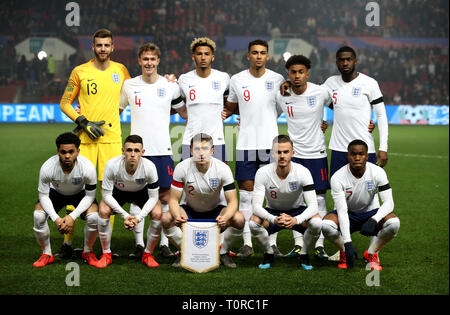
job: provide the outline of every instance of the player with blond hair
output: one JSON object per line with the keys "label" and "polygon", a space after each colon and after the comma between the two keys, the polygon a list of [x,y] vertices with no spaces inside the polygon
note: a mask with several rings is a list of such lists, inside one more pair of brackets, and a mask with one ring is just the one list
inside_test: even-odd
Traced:
{"label": "player with blond hair", "polygon": [[[131,134],[140,135],[143,139],[145,153],[144,157],[152,161],[157,168],[160,187],[158,207],[162,207],[163,212],[167,212],[174,165],[169,127],[171,112],[178,112],[182,118],[186,118],[186,108],[180,94],[179,86],[174,82],[170,82],[158,73],[161,52],[158,46],[152,43],[145,43],[138,50],[138,62],[141,67],[141,75],[125,81],[121,94],[120,111],[124,110],[129,104],[131,117]],[[129,256],[139,258],[144,250],[144,219],[133,230],[136,241],[136,250]],[[163,257],[174,256],[168,246],[168,241],[163,232],[161,237],[160,250]],[[141,210],[132,203],[129,210],[133,214]]]}

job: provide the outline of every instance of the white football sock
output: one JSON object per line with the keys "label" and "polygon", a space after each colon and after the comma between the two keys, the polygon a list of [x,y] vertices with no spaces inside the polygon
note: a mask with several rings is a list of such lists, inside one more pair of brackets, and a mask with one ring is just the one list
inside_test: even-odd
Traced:
{"label": "white football sock", "polygon": [[308,254],[308,252],[311,248],[312,244],[314,244],[317,240],[320,235],[320,232],[322,228],[322,220],[319,218],[311,218],[308,222],[307,228],[304,234],[304,245],[301,250],[300,254]]}
{"label": "white football sock", "polygon": [[159,237],[161,233],[161,222],[152,219],[148,228],[147,235],[147,244],[145,250],[146,253],[153,253],[154,249],[158,242]]}
{"label": "white football sock", "polygon": [[275,245],[276,247],[277,243],[277,238],[278,232],[274,233],[269,235],[269,240],[270,246]]}
{"label": "white football sock", "polygon": [[339,250],[344,251],[344,242],[342,237],[339,231],[339,229],[337,225],[334,221],[330,220],[323,220],[322,223],[322,231],[326,239],[337,246]]}
{"label": "white football sock", "polygon": [[50,242],[50,232],[49,227],[47,221],[48,215],[43,211],[38,211],[34,210],[34,225],[33,229],[37,242],[41,247],[44,254],[48,255],[52,255],[51,247]]}
{"label": "white football sock", "polygon": [[[134,227],[133,231],[135,238],[136,245],[140,245],[144,248],[144,232],[145,218],[144,218]],[[130,215],[132,216],[136,216],[140,213],[141,209],[137,204],[131,203],[130,206]]]}
{"label": "white football sock", "polygon": [[297,231],[293,230],[292,229],[294,241],[295,245],[302,247],[303,247],[304,243],[303,245],[303,234]]}
{"label": "white football sock", "polygon": [[398,217],[393,218],[389,219],[383,224],[382,228],[374,239],[371,243],[368,249],[368,253],[373,254],[379,252],[383,246],[394,238],[397,234],[400,227],[400,221]]}
{"label": "white football sock", "polygon": [[164,229],[164,231],[167,237],[178,249],[179,251],[181,248],[182,236],[182,232],[180,228],[176,226],[174,226],[168,229]]}
{"label": "white football sock", "polygon": [[93,212],[86,215],[86,221],[84,229],[84,251],[85,253],[90,252],[92,252],[92,248],[94,243],[95,243],[98,233],[98,214],[97,212]]}
{"label": "white football sock", "polygon": [[103,253],[111,253],[110,245],[112,232],[110,224],[110,220],[109,218],[105,219],[99,216],[98,219],[98,230],[100,241],[102,247]]}
{"label": "white football sock", "polygon": [[248,245],[248,246],[252,247],[251,233],[249,225],[249,221],[252,215],[251,198],[252,191],[239,190],[239,194],[240,199],[239,202],[239,210],[243,215],[245,219],[245,223],[243,231],[243,239],[244,245]]}
{"label": "white football sock", "polygon": [[230,226],[222,233],[223,237],[223,241],[222,246],[220,250],[220,255],[225,254],[229,251],[233,244],[237,240],[241,237],[242,233],[242,231]]}
{"label": "white football sock", "polygon": [[269,235],[266,229],[261,225],[253,221],[250,221],[249,223],[252,233],[253,236],[257,239],[265,253],[272,254],[274,253],[269,240]]}
{"label": "white football sock", "polygon": [[160,241],[159,246],[162,247],[160,246],[165,246],[169,247],[169,241],[166,235],[163,230],[161,230],[160,237]]}
{"label": "white football sock", "polygon": [[[323,220],[323,217],[327,214],[326,199],[326,194],[317,194],[318,210],[320,216]],[[315,244],[315,248],[320,247],[324,247],[324,237],[323,233],[320,233],[320,235],[318,239]]]}

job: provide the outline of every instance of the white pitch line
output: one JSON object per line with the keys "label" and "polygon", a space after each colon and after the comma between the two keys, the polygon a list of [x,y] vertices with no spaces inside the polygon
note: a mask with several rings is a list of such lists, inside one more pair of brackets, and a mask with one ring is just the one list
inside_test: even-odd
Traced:
{"label": "white pitch line", "polygon": [[395,153],[389,152],[388,155],[398,156],[405,157],[422,158],[426,158],[443,159],[448,159],[449,157],[450,156],[436,155],[431,155],[413,154]]}

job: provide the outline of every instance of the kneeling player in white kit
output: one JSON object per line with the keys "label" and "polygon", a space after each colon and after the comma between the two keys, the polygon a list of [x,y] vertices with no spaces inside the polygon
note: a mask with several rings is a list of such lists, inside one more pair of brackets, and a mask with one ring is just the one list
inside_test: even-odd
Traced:
{"label": "kneeling player in white kit", "polygon": [[[339,268],[345,269],[354,267],[354,259],[357,255],[352,243],[351,233],[358,231],[364,236],[372,236],[369,247],[364,254],[365,260],[370,263],[371,269],[382,270],[378,256],[380,249],[397,235],[400,225],[400,219],[393,214],[394,204],[390,185],[384,170],[375,164],[368,162],[369,157],[367,144],[361,140],[353,140],[348,146],[348,151],[347,155],[349,163],[335,172],[331,179],[331,191],[336,209],[325,216],[323,222],[323,233],[328,240],[337,246],[340,250]],[[373,209],[371,205],[378,191],[382,204],[380,208]]]}
{"label": "kneeling player in white kit", "polygon": [[[161,230],[160,217],[161,219],[161,207],[154,207],[157,204],[159,195],[159,188],[157,171],[155,166],[150,160],[141,158],[144,153],[142,137],[136,135],[131,135],[126,138],[122,149],[123,155],[115,157],[108,161],[105,167],[102,186],[103,191],[102,195],[103,197],[99,209],[98,230],[103,253],[96,266],[103,269],[113,262],[110,247],[112,230],[109,223],[110,217],[113,212],[118,213],[123,217],[125,228],[131,230],[150,213],[151,219],[147,234],[147,242],[146,247],[142,256],[142,262],[149,267],[155,267],[159,266],[152,255],[154,249],[158,241]],[[132,216],[121,207],[126,203],[135,203],[141,210],[136,216]]]}
{"label": "kneeling player in white kit", "polygon": [[[200,133],[193,137],[190,144],[192,157],[184,160],[175,167],[169,204],[169,212],[164,213],[162,221],[168,238],[180,249],[181,245],[181,231],[178,226],[190,219],[216,219],[221,232],[225,231],[223,244],[220,250],[220,260],[226,267],[235,268],[236,266],[228,254],[229,249],[233,241],[241,236],[245,221],[243,215],[237,211],[238,203],[237,194],[231,169],[225,163],[214,157],[213,139],[208,134]],[[178,268],[180,261],[179,256],[173,265]]]}
{"label": "kneeling player in white kit", "polygon": [[[97,236],[98,207],[95,199],[97,179],[96,169],[90,161],[79,154],[80,139],[70,132],[59,135],[56,140],[57,155],[51,157],[43,164],[40,170],[38,192],[39,190],[39,199],[35,206],[34,215],[34,233],[37,241],[43,251],[42,255],[32,266],[37,267],[42,267],[54,261],[50,244],[50,232],[47,222],[48,217],[54,222],[56,227],[61,234],[70,233],[73,229],[75,220],[80,216],[86,220],[84,232],[84,248],[82,256],[91,266],[97,264],[97,259],[93,253],[92,248]],[[57,213],[65,205],[73,205],[77,208],[62,219]]]}
{"label": "kneeling player in white kit", "polygon": [[[309,170],[300,164],[291,162],[293,155],[293,143],[288,135],[279,135],[273,139],[272,154],[276,161],[259,169],[256,174],[252,200],[254,214],[250,221],[252,233],[261,243],[265,251],[263,264],[258,266],[262,269],[270,268],[274,257],[273,250],[269,242],[269,235],[284,229],[292,229],[304,234],[304,244],[300,253],[300,266],[306,270],[312,269],[309,260],[308,251],[317,240],[321,234],[322,221],[318,211],[318,206],[313,179]],[[267,203],[266,208],[263,208],[264,197]],[[306,207],[303,200],[306,202]]]}

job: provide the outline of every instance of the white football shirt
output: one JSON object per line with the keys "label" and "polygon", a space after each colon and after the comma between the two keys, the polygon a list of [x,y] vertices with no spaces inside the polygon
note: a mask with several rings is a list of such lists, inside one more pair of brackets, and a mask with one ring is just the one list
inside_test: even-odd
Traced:
{"label": "white football shirt", "polygon": [[146,83],[141,76],[126,80],[123,85],[121,93],[121,109],[125,109],[128,103],[130,104],[131,124],[131,129],[130,134],[135,134],[143,137],[143,146],[146,156],[155,156],[172,155],[172,151],[169,127],[170,123],[170,113],[171,109],[178,109],[184,105],[180,95],[179,87],[176,83],[167,81],[164,77],[160,76],[156,82],[152,84]]}
{"label": "white football shirt", "polygon": [[252,75],[248,69],[231,76],[230,85],[230,91],[227,101],[234,103],[238,103],[240,118],[240,126],[236,149],[241,150],[252,150],[271,149],[273,140],[278,134],[278,130],[277,119],[279,115],[276,104],[276,95],[279,91],[280,84],[284,82],[284,78],[279,74],[271,70],[267,69],[261,77],[257,78]]}
{"label": "white football shirt", "polygon": [[64,174],[60,164],[59,155],[55,155],[50,158],[41,166],[39,178],[38,191],[43,194],[48,194],[51,187],[59,193],[67,196],[74,195],[85,189],[85,185],[92,185],[96,186],[97,182],[97,176],[95,167],[90,160],[80,155],[78,155],[75,165],[70,174]]}
{"label": "white football shirt", "polygon": [[305,167],[297,163],[291,163],[291,169],[287,177],[282,180],[276,173],[277,164],[273,162],[258,169],[255,176],[253,195],[260,196],[265,196],[266,202],[266,206],[274,210],[286,211],[287,210],[295,209],[303,205],[303,193],[304,189],[309,190],[314,190],[314,183],[310,171]]}
{"label": "white football shirt", "polygon": [[313,83],[307,82],[307,89],[300,95],[296,94],[290,89],[290,96],[283,97],[278,91],[277,96],[277,104],[286,116],[288,128],[288,133],[294,145],[294,157],[306,159],[313,159],[322,158],[327,156],[325,140],[325,136],[323,132],[320,128],[323,120],[324,107],[329,105],[331,101],[327,90]]}
{"label": "white football shirt", "polygon": [[122,191],[135,192],[143,189],[148,185],[149,190],[159,189],[157,171],[155,165],[149,160],[145,158],[141,158],[140,162],[134,174],[129,176],[125,168],[125,159],[123,155],[121,155],[111,159],[106,163],[102,185],[103,190],[107,190],[112,191],[114,187]]}
{"label": "white football shirt", "polygon": [[352,140],[359,139],[367,143],[369,153],[375,153],[375,146],[373,136],[368,130],[372,112],[372,106],[377,116],[380,136],[380,143],[379,150],[387,151],[388,126],[386,113],[384,104],[382,101],[382,94],[376,80],[360,72],[357,77],[350,82],[343,82],[341,75],[336,75],[327,79],[323,85],[328,90],[333,103],[334,119],[331,137],[329,144],[329,148],[336,151],[347,152],[347,146]]}
{"label": "white football shirt", "polygon": [[392,193],[386,173],[382,168],[373,163],[367,162],[365,172],[361,178],[357,178],[351,173],[349,164],[344,166],[334,173],[330,181],[332,197],[337,211],[341,231],[345,242],[351,241],[348,217],[347,212],[362,213],[373,210],[371,206],[374,198],[379,191],[383,203],[374,218],[377,222],[386,215],[393,210],[393,206]]}
{"label": "white football shirt", "polygon": [[206,212],[212,210],[220,205],[227,206],[226,200],[224,195],[224,191],[235,189],[233,175],[231,170],[227,164],[211,156],[209,168],[205,174],[199,172],[192,157],[177,164],[174,171],[173,176],[172,188],[183,192],[182,200],[179,204],[185,204],[198,212]]}
{"label": "white football shirt", "polygon": [[188,119],[183,138],[182,144],[186,145],[190,145],[190,141],[192,137],[199,133],[205,133],[213,137],[213,145],[220,145],[225,144],[222,119],[221,115],[224,105],[224,92],[229,89],[229,83],[230,79],[228,73],[212,69],[210,75],[206,78],[199,77],[195,69],[180,76],[178,82],[182,97],[186,99],[186,106]]}

